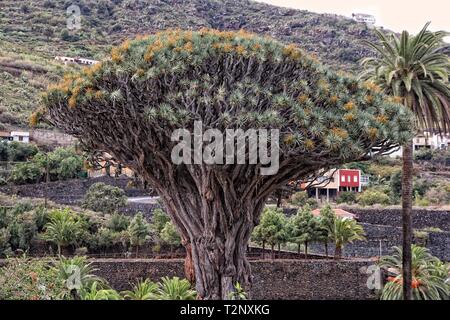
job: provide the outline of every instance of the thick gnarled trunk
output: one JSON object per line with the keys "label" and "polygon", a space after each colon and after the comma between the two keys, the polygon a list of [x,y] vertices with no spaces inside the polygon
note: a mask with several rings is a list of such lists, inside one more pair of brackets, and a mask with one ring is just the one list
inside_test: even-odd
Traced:
{"label": "thick gnarled trunk", "polygon": [[[247,247],[253,228],[258,220],[263,208],[265,199],[256,200],[255,197],[240,197],[236,191],[227,189],[223,184],[208,180],[206,185],[203,180],[197,183],[202,191],[201,195],[194,190],[184,192],[179,190],[180,181],[174,188],[158,190],[169,214],[182,235],[184,245],[188,253],[185,269],[189,281],[195,279],[195,287],[200,299],[230,299],[236,283],[239,282],[248,295],[251,287],[251,273],[250,266],[246,258]],[[191,273],[193,268],[195,277]]]}

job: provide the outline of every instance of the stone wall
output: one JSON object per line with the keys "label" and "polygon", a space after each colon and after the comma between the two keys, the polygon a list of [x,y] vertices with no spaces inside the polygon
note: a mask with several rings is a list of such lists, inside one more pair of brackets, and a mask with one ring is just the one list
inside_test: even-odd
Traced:
{"label": "stone wall", "polygon": [[[366,287],[366,282],[369,276],[363,272],[364,268],[374,263],[369,260],[344,260],[340,261],[320,260],[256,260],[251,262],[253,277],[252,299],[281,299],[285,300],[294,299],[304,300],[308,299],[323,300],[341,300],[346,299],[361,300],[374,299],[374,293]],[[119,290],[126,290],[138,279],[149,278],[154,281],[158,281],[163,276],[173,276],[184,277],[184,260],[146,260],[138,259],[134,260],[128,259],[117,260],[107,259],[92,260],[93,267],[97,269],[96,274],[108,280],[112,287]]]}
{"label": "stone wall", "polygon": [[23,197],[27,197],[44,198],[46,189],[48,194],[48,198],[53,201],[58,203],[71,205],[79,203],[90,186],[95,183],[99,182],[118,187],[124,190],[127,196],[131,197],[138,196],[147,196],[151,194],[151,190],[146,190],[135,188],[127,188],[127,183],[131,180],[125,177],[113,178],[115,177],[102,176],[102,177],[86,179],[76,179],[64,181],[57,181],[48,183],[20,185],[9,185],[0,188],[0,192],[1,192],[11,195],[17,195]]}
{"label": "stone wall", "polygon": [[34,129],[30,131],[30,136],[33,141],[38,144],[43,144],[47,145],[52,144],[56,145],[65,146],[73,145],[77,140],[76,138],[67,134],[53,130]]}
{"label": "stone wall", "polygon": [[[378,225],[385,225],[401,227],[401,209],[382,208],[378,209],[371,209],[350,207],[342,209],[353,213],[357,215],[360,222]],[[446,231],[450,231],[450,211],[438,210],[413,209],[412,220],[414,229],[420,229],[430,227],[436,227]]]}

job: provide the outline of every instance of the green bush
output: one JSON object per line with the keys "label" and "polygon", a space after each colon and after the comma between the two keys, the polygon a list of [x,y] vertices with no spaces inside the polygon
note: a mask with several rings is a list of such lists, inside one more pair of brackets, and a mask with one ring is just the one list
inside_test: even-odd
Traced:
{"label": "green bush", "polygon": [[131,245],[136,247],[136,255],[138,255],[138,251],[139,247],[143,245],[149,238],[150,230],[149,224],[146,221],[142,214],[143,213],[138,213],[132,220],[128,228],[128,232],[130,237],[130,241]]}
{"label": "green bush", "polygon": [[151,232],[158,237],[161,233],[166,224],[166,223],[170,222],[170,218],[167,214],[166,212],[159,208],[152,210],[152,215],[151,219],[150,228]]}
{"label": "green bush", "polygon": [[128,227],[131,219],[127,216],[118,213],[114,213],[114,214],[110,216],[109,220],[107,221],[106,226],[113,231],[117,232],[121,232],[122,231],[127,230]]}
{"label": "green bush", "polygon": [[17,164],[13,169],[9,178],[9,181],[13,183],[18,185],[22,184],[37,183],[41,182],[43,174],[43,168],[37,164],[32,162],[27,162],[25,163]]}
{"label": "green bush", "polygon": [[12,254],[12,252],[9,241],[10,241],[10,237],[11,238],[9,230],[6,228],[1,228],[0,231],[0,258],[4,258]]}
{"label": "green bush", "polygon": [[309,197],[306,191],[300,191],[291,195],[290,200],[289,198],[289,203],[295,206],[304,206]]}
{"label": "green bush", "polygon": [[0,300],[55,300],[61,298],[67,290],[66,284],[61,281],[57,281],[58,277],[58,271],[50,266],[52,265],[46,260],[41,259],[15,258],[8,259],[8,263],[0,269]]}
{"label": "green bush", "polygon": [[125,206],[127,201],[127,197],[125,196],[125,192],[120,188],[104,184],[105,183],[95,183],[89,188],[84,197],[82,205],[83,208],[105,213],[112,213],[116,211],[120,208]]}
{"label": "green bush", "polygon": [[38,153],[38,149],[35,145],[31,144],[14,141],[9,143],[8,143],[7,147],[8,161],[19,162],[27,161]]}
{"label": "green bush", "polygon": [[352,204],[356,202],[357,194],[354,192],[346,191],[348,192],[340,192],[337,198],[336,197],[336,202],[339,204],[344,203],[348,204]]}
{"label": "green bush", "polygon": [[375,189],[367,189],[357,196],[357,203],[363,206],[370,206],[375,204],[388,205],[389,205],[390,201],[390,197],[385,193],[379,190]]}
{"label": "green bush", "polygon": [[168,245],[172,248],[177,247],[181,245],[181,238],[178,232],[175,227],[171,222],[167,222],[164,228],[161,230],[160,237],[163,243]]}

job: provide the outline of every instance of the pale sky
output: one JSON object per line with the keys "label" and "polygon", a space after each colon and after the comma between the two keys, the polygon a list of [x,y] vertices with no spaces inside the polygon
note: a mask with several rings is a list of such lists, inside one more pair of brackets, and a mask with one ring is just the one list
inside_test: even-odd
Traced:
{"label": "pale sky", "polygon": [[[400,32],[405,29],[412,33],[418,32],[426,22],[431,21],[430,31],[445,30],[450,32],[450,0],[427,0],[423,1],[415,0],[257,0],[257,1],[279,6],[306,10],[319,13],[331,13],[338,14],[350,17],[352,13],[366,13],[374,15],[377,21],[375,25],[382,26],[393,31]],[[447,37],[447,41],[450,41],[450,37]]]}

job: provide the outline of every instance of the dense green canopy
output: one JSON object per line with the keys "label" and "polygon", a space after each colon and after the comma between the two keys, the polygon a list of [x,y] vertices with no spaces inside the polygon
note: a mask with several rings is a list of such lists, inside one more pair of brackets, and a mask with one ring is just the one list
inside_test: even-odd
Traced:
{"label": "dense green canopy", "polygon": [[106,146],[120,142],[129,146],[133,135],[145,135],[144,141],[150,139],[149,131],[170,132],[170,128],[191,126],[194,120],[202,120],[204,125],[216,128],[281,128],[283,135],[284,147],[291,155],[311,158],[313,154],[351,160],[366,154],[373,147],[388,147],[409,138],[411,124],[409,115],[401,106],[380,93],[380,89],[371,83],[360,84],[353,78],[334,73],[293,45],[286,46],[269,38],[262,38],[243,32],[221,32],[213,30],[203,30],[196,32],[172,30],[126,42],[112,50],[111,59],[86,70],[79,74],[70,75],[60,84],[50,88],[45,100],[53,122],[67,131],[96,146]]}

